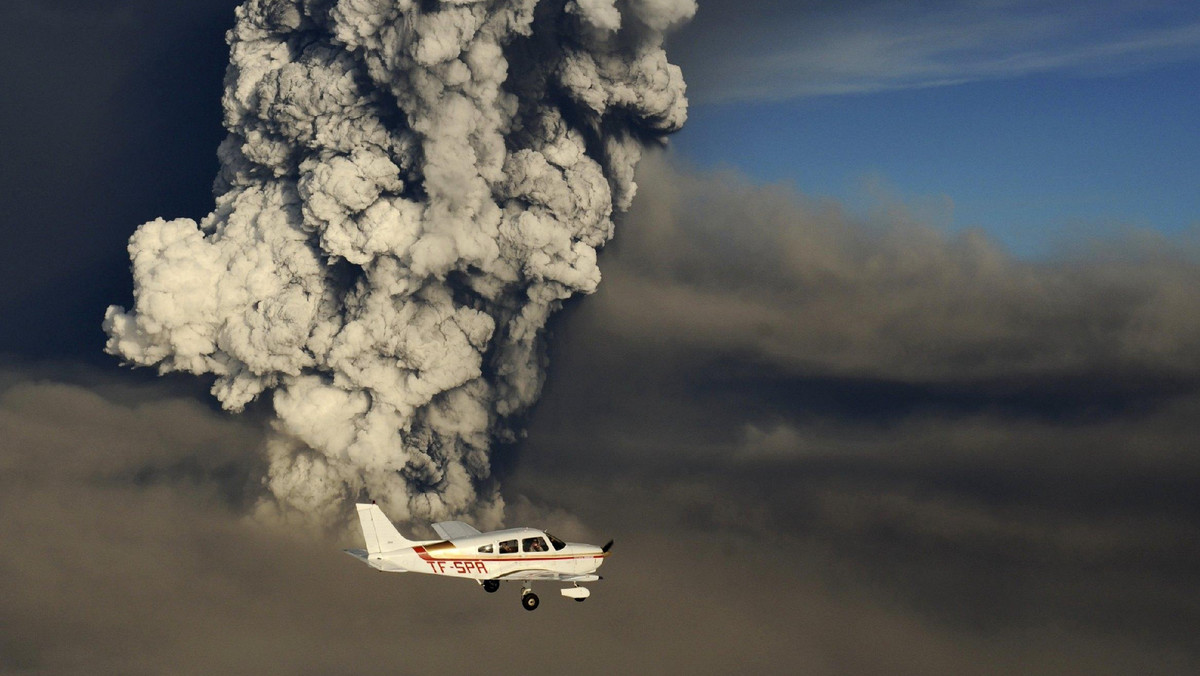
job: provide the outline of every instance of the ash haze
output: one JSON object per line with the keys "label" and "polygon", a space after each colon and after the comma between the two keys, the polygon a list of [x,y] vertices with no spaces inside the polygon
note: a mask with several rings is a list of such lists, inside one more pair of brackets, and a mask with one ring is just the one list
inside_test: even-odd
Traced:
{"label": "ash haze", "polygon": [[[201,364],[202,375],[120,367],[105,342],[138,335],[100,330],[106,306],[133,327],[154,317],[135,283],[180,303],[194,277],[212,282],[194,300],[222,310],[220,246],[169,249],[131,271],[127,243],[174,231],[187,243],[219,223],[229,232],[250,204],[221,206],[234,185],[343,254],[313,254],[272,230],[247,235],[257,247],[344,259],[339,274],[396,242],[353,237],[346,215],[370,211],[364,195],[420,203],[419,222],[466,225],[454,212],[513,199],[542,219],[573,202],[518,197],[520,174],[450,167],[440,177],[488,187],[438,211],[429,172],[411,164],[395,180],[361,148],[328,154],[302,138],[280,106],[264,119],[225,89],[245,75],[300,94],[309,81],[330,84],[308,109],[335,102],[362,124],[381,103],[408,102],[414,144],[483,144],[486,134],[444,137],[454,116],[421,115],[418,88],[364,96],[370,77],[326,82],[322,73],[372,52],[280,60],[278,76],[231,64],[224,33],[238,25],[237,2],[17,0],[1,7],[5,133],[0,368],[0,674],[522,672],[531,647],[546,670],[596,673],[1021,674],[1193,674],[1200,666],[1200,304],[1200,249],[1195,224],[1194,126],[1170,122],[1196,95],[1158,85],[1200,75],[1184,3],[1102,3],[1089,15],[1070,3],[797,3],[700,1],[689,24],[687,3],[580,2],[601,32],[641,10],[649,46],[672,23],[666,54],[689,83],[690,121],[665,150],[647,151],[634,174],[604,174],[610,197],[637,183],[637,195],[592,224],[611,238],[582,279],[547,325],[529,391],[504,393],[500,372],[479,366],[493,406],[472,424],[429,428],[457,443],[390,497],[396,517],[442,513],[547,527],[575,541],[618,541],[587,604],[546,597],[537,613],[521,611],[512,588],[491,596],[458,581],[372,574],[337,549],[359,545],[354,528],[315,529],[374,480],[349,470],[305,495],[293,469],[322,453],[301,450],[269,389],[231,414],[228,397],[292,379],[282,361],[259,364],[258,384]],[[1029,230],[1020,222],[965,228],[940,202],[876,192],[870,210],[806,180],[824,170],[867,171],[880,152],[956,199],[959,175],[929,161],[947,137],[987,146],[988,94],[1036,93],[1057,82],[1053,107],[1030,97],[1005,132],[1040,139],[1020,176],[1104,177],[1122,186],[1124,202],[1146,206],[1145,220],[1083,213],[1052,252],[1014,255]],[[183,370],[186,353],[233,367],[238,345],[288,346],[262,301],[244,306],[221,351],[185,353],[181,337],[133,344]],[[986,171],[970,201],[980,208],[1040,197],[1004,164],[963,164],[963,173]],[[896,117],[859,136],[795,142],[838,126],[821,112],[878,121],[894,110],[923,111],[927,126]],[[1069,133],[1082,118],[1097,140],[1128,139],[1120,153],[1074,158]],[[260,168],[280,160],[282,180],[242,162],[229,140],[236,132],[293,144],[253,146]],[[570,271],[528,251],[521,277],[531,290]],[[649,140],[682,119],[633,117],[628,137]],[[306,11],[341,9],[369,15],[388,2],[303,3]],[[487,85],[522,99],[512,60]],[[326,34],[280,2],[275,24]],[[425,329],[415,320],[383,333],[413,345]],[[487,464],[470,462],[479,426],[509,443],[480,442]],[[435,479],[462,466],[470,477],[449,494]],[[295,262],[277,300],[310,282]],[[269,185],[290,180],[295,201],[271,202]],[[466,264],[479,286],[501,268]],[[427,262],[458,265],[459,243]],[[542,100],[516,105],[516,120],[534,115]],[[413,503],[413,485],[446,498]],[[310,364],[297,378],[338,379]],[[338,40],[370,40],[377,32],[354,30]],[[842,145],[837,165],[816,150]],[[286,527],[269,514],[307,514]],[[269,281],[282,269],[262,264],[255,272]],[[1094,108],[1072,109],[1081,87]]]}

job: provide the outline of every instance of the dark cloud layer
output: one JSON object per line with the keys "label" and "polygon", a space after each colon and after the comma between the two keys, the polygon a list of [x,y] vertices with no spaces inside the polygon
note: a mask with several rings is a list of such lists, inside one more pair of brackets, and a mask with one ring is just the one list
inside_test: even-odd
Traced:
{"label": "dark cloud layer", "polygon": [[[865,223],[855,222],[833,205],[810,202],[783,186],[753,186],[733,174],[700,176],[658,164],[643,173],[644,193],[603,262],[606,278],[598,295],[577,307],[557,335],[552,378],[532,426],[524,465],[507,481],[511,489],[537,492],[543,481],[582,476],[600,484],[584,512],[588,521],[620,514],[661,526],[749,534],[765,542],[794,537],[801,552],[828,551],[822,583],[858,590],[946,627],[967,628],[974,637],[1075,626],[1083,636],[1133,642],[1165,667],[1195,663],[1184,647],[1200,622],[1200,597],[1194,591],[1200,553],[1200,463],[1194,444],[1200,401],[1195,310],[1200,305],[1195,244],[1132,233],[1119,240],[1086,243],[1050,262],[1030,263],[1014,259],[976,233],[949,235],[915,221],[900,206]],[[644,495],[654,495],[662,513],[643,510]]]}
{"label": "dark cloud layer", "polygon": [[[517,608],[515,587],[490,596],[463,582],[373,573],[336,550],[357,542],[352,524],[332,534],[281,533],[246,516],[260,491],[262,423],[253,414],[228,418],[176,383],[139,384],[110,370],[12,366],[0,381],[0,483],[4,485],[0,582],[3,670],[16,673],[125,673],[465,671],[487,664],[500,674],[527,670],[521,647],[535,645],[546,666],[582,672],[947,674],[1193,672],[1200,660],[1191,641],[1200,625],[1200,501],[1195,450],[1197,398],[1190,323],[1145,308],[1166,293],[1186,308],[1193,268],[1186,247],[1147,248],[1124,261],[1118,287],[1141,289],[1130,301],[1102,303],[1090,296],[1104,270],[1099,253],[1029,267],[977,240],[991,261],[987,275],[964,263],[963,242],[901,218],[860,224],[778,187],[756,187],[730,175],[695,176],[655,161],[642,172],[644,191],[605,261],[606,285],[558,322],[550,379],[525,441],[508,452],[502,478],[510,522],[548,526],[575,540],[617,539],[617,551],[588,604],[569,604],[545,587],[543,607],[531,615]],[[995,308],[1017,307],[1024,281],[1067,277],[1059,313],[997,311],[956,318],[956,334],[938,328],[950,299],[992,288]],[[908,332],[910,364],[891,363],[886,328],[876,327],[881,287],[903,303],[905,291],[887,272],[904,268],[919,280],[958,276],[953,284],[913,283]],[[781,243],[795,237],[807,260],[828,260],[822,283],[796,284]],[[974,355],[979,335],[999,336],[1003,362],[946,369],[936,354]],[[848,344],[803,355],[793,345],[806,316],[832,338],[845,322]],[[1054,350],[1077,341],[1088,346],[1068,368],[1017,346],[1030,340]],[[1130,315],[1153,316],[1157,330],[1095,340],[1096,325],[1128,327]],[[914,237],[926,248],[899,246]]]}
{"label": "dark cloud layer", "polygon": [[[541,663],[582,673],[625,671],[724,673],[749,669],[769,673],[1126,673],[1137,665],[1184,673],[1195,663],[1179,637],[1143,634],[1129,623],[1106,627],[1063,611],[1082,599],[1137,611],[1119,591],[1087,587],[1114,570],[1101,559],[1091,564],[1102,570],[1081,580],[1011,574],[1032,564],[988,560],[966,537],[1005,525],[1005,516],[826,487],[821,496],[841,516],[841,542],[808,528],[763,530],[761,519],[744,512],[747,494],[707,471],[620,480],[554,471],[530,457],[521,483],[542,495],[512,515],[587,537],[598,535],[539,501],[556,501],[621,539],[594,598],[582,606],[551,597],[534,615],[517,608],[514,588],[489,596],[465,583],[425,577],[378,575],[337,552],[340,542],[279,533],[248,521],[227,494],[228,476],[242,476],[258,431],[154,386],[128,387],[94,374],[86,377],[9,370],[2,398],[4,510],[0,618],[3,622],[0,670],[9,673],[330,673],[469,671],[485,664],[498,673],[525,672],[533,646]],[[852,533],[862,547],[886,548],[887,540],[867,526],[889,516],[899,532],[942,529],[926,552],[858,551],[844,546]],[[924,596],[938,589],[942,605],[985,605],[1000,618],[957,618],[930,611]],[[1126,596],[1154,595],[1177,613],[1181,604],[1164,597],[1162,580],[1145,579]],[[903,521],[915,515],[934,526],[914,529]],[[1038,568],[1069,565],[1060,554]],[[616,462],[609,475],[630,474]],[[1030,539],[1016,526],[1015,543]],[[1110,549],[1101,538],[1092,548]]]}

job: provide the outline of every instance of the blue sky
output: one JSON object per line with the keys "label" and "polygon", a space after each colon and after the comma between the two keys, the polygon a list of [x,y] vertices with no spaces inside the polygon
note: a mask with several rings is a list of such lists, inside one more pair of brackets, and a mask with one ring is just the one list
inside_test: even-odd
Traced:
{"label": "blue sky", "polygon": [[[854,3],[834,9],[800,3],[789,10],[770,6],[759,19],[723,15],[722,4],[701,4],[694,33],[677,37],[694,98],[689,123],[672,141],[677,155],[699,167],[733,167],[758,180],[791,182],[806,196],[834,198],[859,215],[897,200],[931,223],[952,229],[979,227],[1018,254],[1035,256],[1094,233],[1110,233],[1134,226],[1176,235],[1200,224],[1200,130],[1195,123],[1200,88],[1200,12],[1179,3],[1090,3],[1083,9],[1002,0],[988,3]],[[740,76],[703,45],[720,39],[719,23],[749,22],[738,29],[763,37],[730,59],[746,70]]]}

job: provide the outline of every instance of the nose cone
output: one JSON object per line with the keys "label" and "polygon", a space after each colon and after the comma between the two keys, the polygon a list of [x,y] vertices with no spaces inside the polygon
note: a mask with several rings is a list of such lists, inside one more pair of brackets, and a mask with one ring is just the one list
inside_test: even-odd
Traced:
{"label": "nose cone", "polygon": [[610,555],[600,547],[594,545],[577,543],[571,543],[571,553],[576,557],[577,565],[587,569],[594,570],[604,563],[605,558]]}
{"label": "nose cone", "polygon": [[593,557],[594,564],[597,568],[604,563],[605,559],[610,555],[600,547],[591,545],[586,545],[586,554]]}

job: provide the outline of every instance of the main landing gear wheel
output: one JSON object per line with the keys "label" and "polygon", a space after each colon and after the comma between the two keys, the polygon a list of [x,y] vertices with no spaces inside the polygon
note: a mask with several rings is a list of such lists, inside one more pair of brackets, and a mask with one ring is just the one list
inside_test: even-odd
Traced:
{"label": "main landing gear wheel", "polygon": [[575,598],[574,600],[577,602],[581,603],[585,601],[587,599],[585,598]]}
{"label": "main landing gear wheel", "polygon": [[489,593],[493,593],[497,591],[500,586],[500,582],[497,580],[485,580],[482,582],[482,586],[485,591]]}
{"label": "main landing gear wheel", "polygon": [[522,596],[522,605],[526,610],[531,611],[535,610],[539,604],[539,598],[534,592],[528,592]]}

